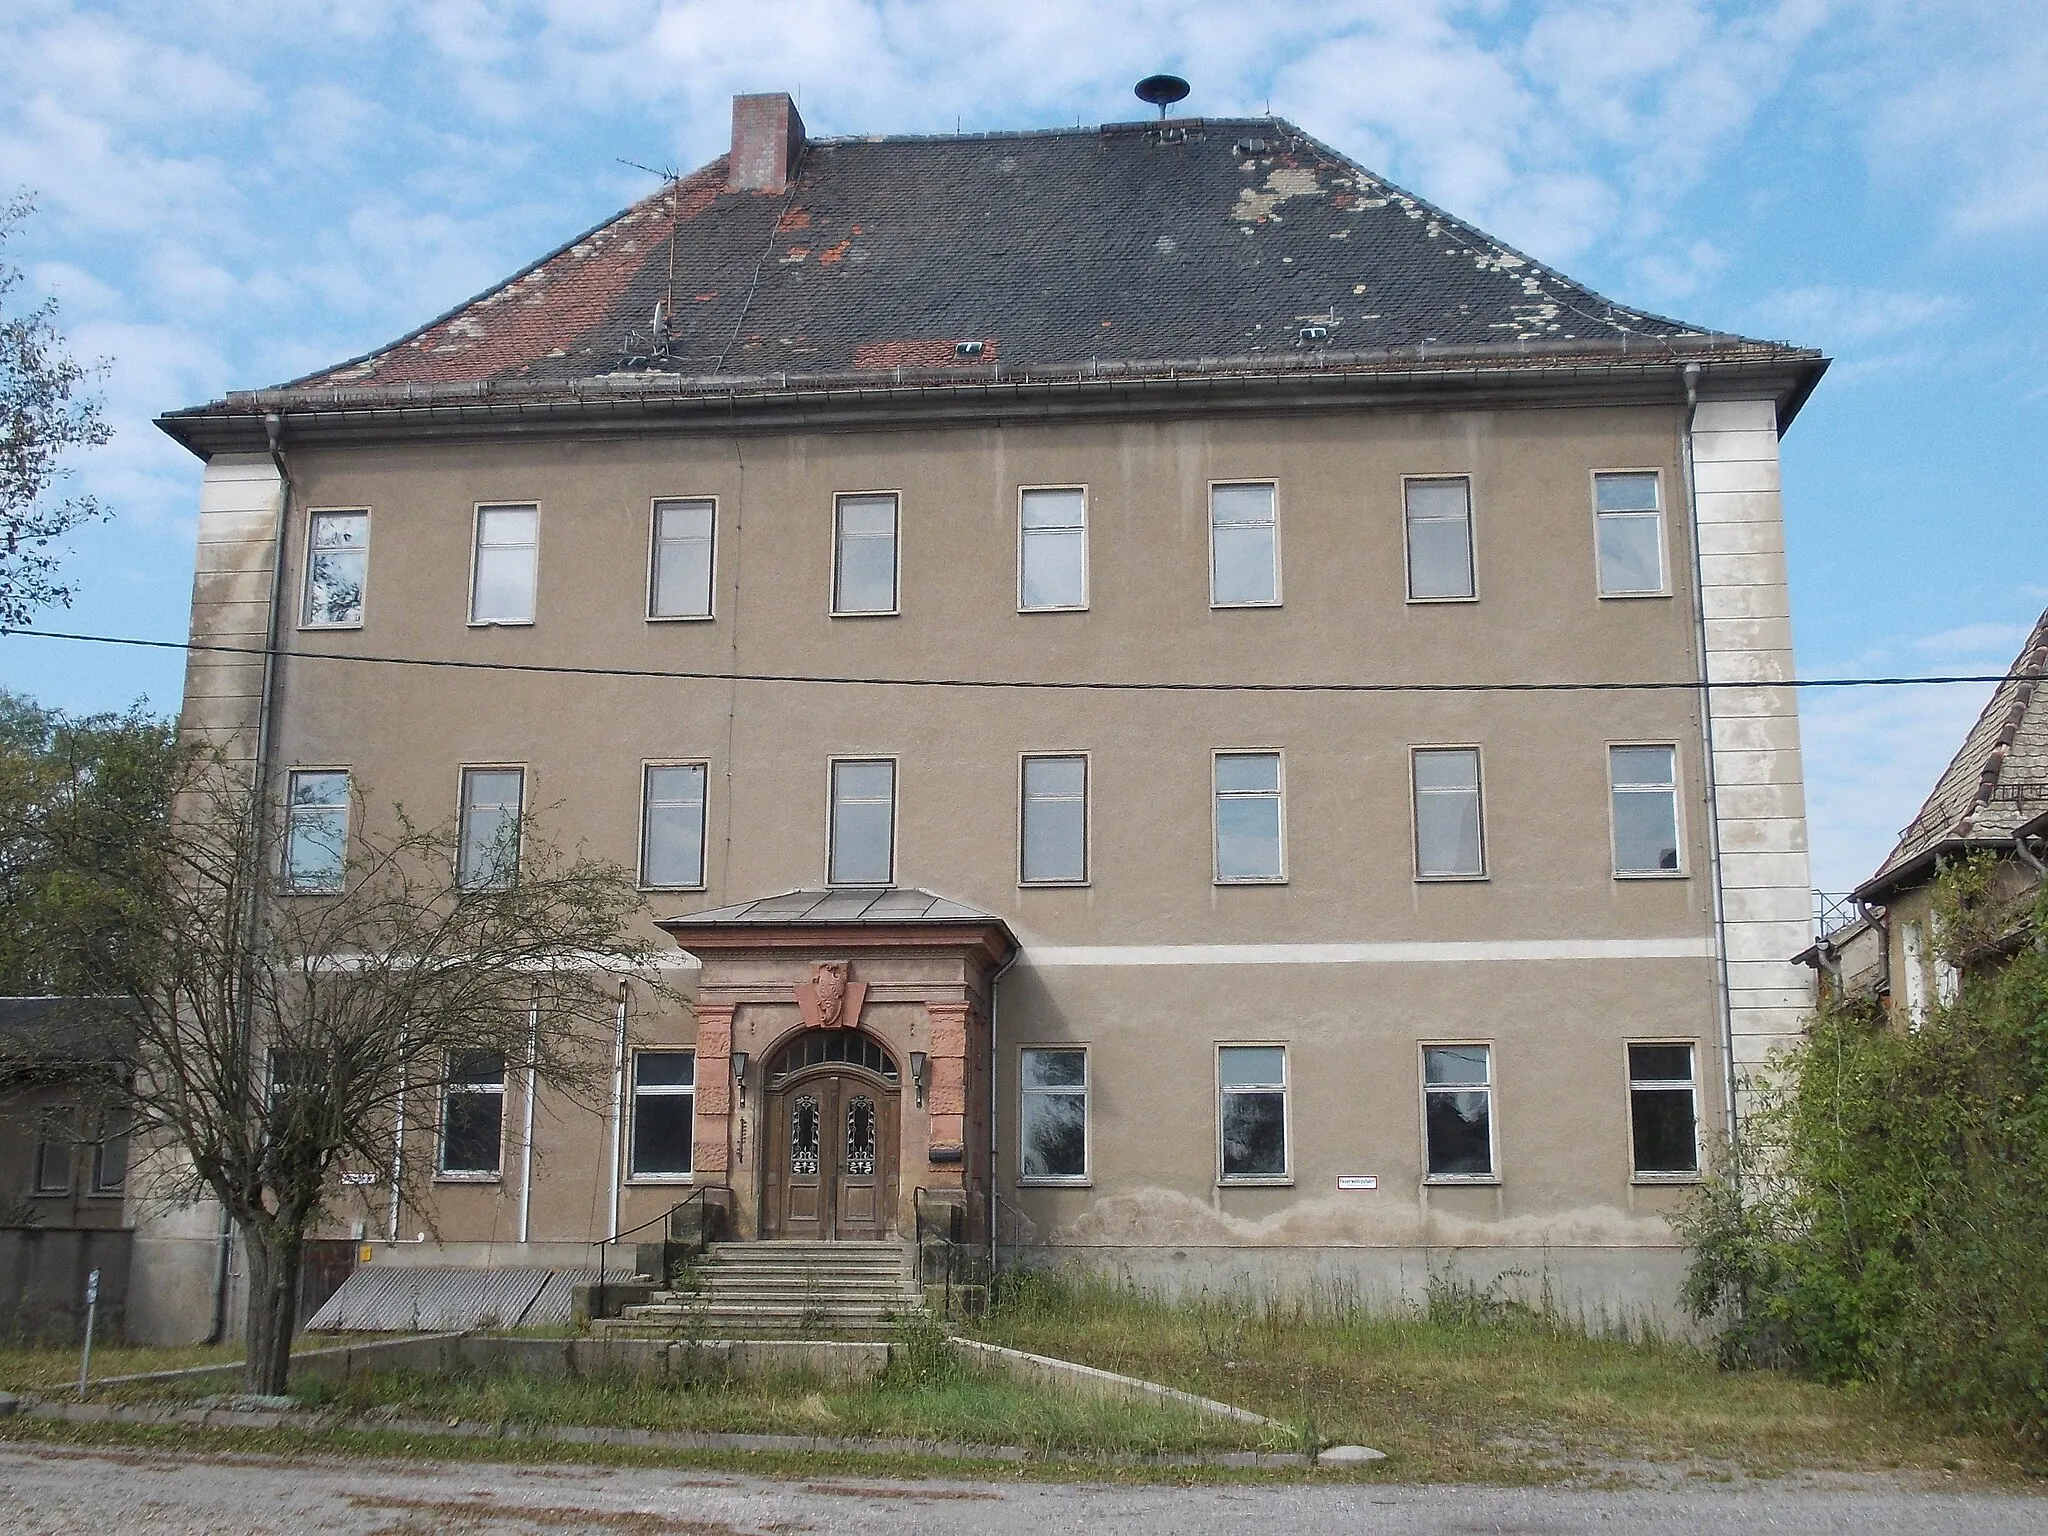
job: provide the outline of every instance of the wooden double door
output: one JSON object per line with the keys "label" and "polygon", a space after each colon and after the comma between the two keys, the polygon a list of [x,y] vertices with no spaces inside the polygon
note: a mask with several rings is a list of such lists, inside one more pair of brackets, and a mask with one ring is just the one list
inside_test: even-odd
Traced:
{"label": "wooden double door", "polygon": [[770,1095],[764,1235],[773,1238],[829,1240],[879,1239],[893,1234],[898,1190],[899,1093],[896,1086],[862,1069],[839,1065],[817,1068],[782,1085]]}

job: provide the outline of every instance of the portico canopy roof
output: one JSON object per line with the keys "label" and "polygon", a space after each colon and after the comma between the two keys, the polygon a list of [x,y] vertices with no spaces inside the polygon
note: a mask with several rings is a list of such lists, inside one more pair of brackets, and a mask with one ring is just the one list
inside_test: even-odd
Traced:
{"label": "portico canopy roof", "polygon": [[1017,944],[1005,921],[995,914],[923,889],[889,887],[852,889],[799,889],[726,907],[657,920],[657,925],[686,949],[843,942],[975,941],[986,947],[997,961],[1014,952]]}

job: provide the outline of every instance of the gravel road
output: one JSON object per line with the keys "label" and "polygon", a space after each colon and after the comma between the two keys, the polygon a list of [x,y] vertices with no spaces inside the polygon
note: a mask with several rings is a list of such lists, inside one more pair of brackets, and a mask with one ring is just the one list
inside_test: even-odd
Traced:
{"label": "gravel road", "polygon": [[1278,1532],[1470,1533],[1719,1533],[1806,1532],[1875,1536],[2048,1532],[2048,1498],[1766,1484],[1660,1491],[1366,1487],[1135,1487],[903,1482],[861,1478],[774,1481],[693,1471],[355,1460],[15,1445],[0,1448],[0,1532],[229,1536],[309,1532],[378,1536],[460,1532],[462,1536],[556,1536],[565,1531],[651,1536],[761,1536],[792,1532],[976,1533],[980,1536]]}

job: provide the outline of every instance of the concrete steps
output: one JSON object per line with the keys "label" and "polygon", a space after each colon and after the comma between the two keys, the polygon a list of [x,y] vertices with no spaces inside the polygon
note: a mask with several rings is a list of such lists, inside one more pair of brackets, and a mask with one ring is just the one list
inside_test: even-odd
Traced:
{"label": "concrete steps", "polygon": [[698,1267],[699,1290],[657,1292],[648,1303],[625,1307],[621,1316],[594,1322],[593,1331],[608,1337],[768,1337],[869,1338],[888,1334],[900,1317],[924,1312],[923,1294],[912,1277],[909,1246],[898,1242],[765,1242],[713,1244]]}

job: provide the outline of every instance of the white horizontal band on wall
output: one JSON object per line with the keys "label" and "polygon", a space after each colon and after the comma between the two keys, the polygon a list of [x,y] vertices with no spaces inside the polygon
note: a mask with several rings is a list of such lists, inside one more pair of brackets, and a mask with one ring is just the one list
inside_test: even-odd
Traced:
{"label": "white horizontal band on wall", "polygon": [[1703,936],[1638,939],[1589,939],[1269,944],[1057,946],[1024,948],[1018,964],[1035,968],[1131,966],[1469,963],[1496,961],[1656,960],[1711,958],[1712,938]]}

